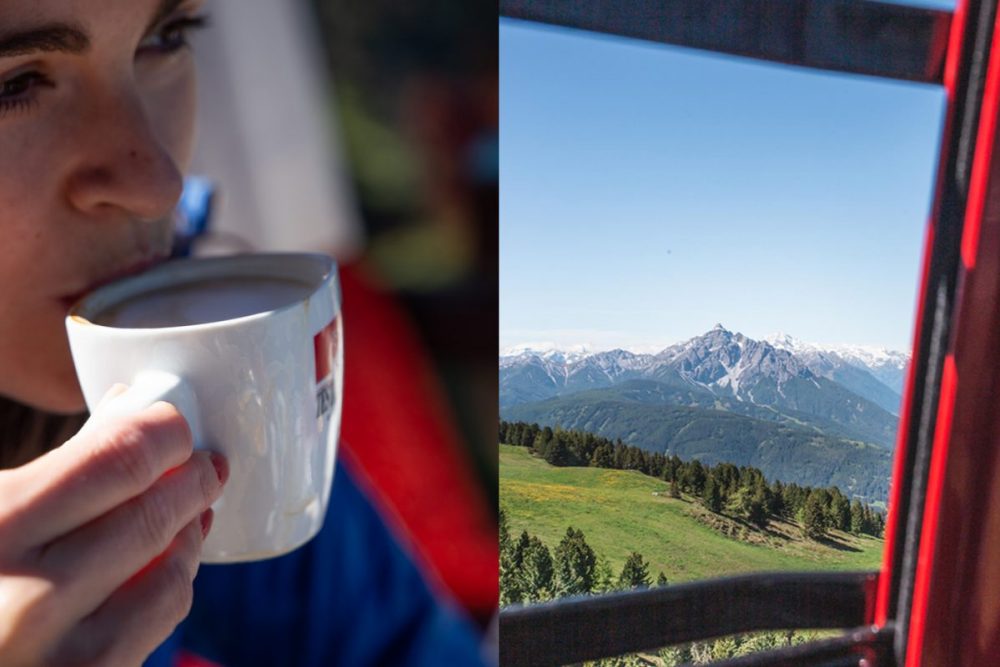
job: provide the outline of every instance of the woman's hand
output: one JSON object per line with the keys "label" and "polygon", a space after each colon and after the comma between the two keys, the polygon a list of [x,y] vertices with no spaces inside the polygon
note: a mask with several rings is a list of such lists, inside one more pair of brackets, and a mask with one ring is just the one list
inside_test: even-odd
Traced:
{"label": "woman's hand", "polygon": [[0,665],[11,667],[46,665],[138,665],[166,638],[189,611],[202,542],[211,525],[211,504],[218,498],[227,474],[224,460],[218,455],[192,450],[191,434],[184,419],[170,404],[159,402],[133,416],[102,419],[100,407],[77,435],[58,448],[19,468],[0,471]]}

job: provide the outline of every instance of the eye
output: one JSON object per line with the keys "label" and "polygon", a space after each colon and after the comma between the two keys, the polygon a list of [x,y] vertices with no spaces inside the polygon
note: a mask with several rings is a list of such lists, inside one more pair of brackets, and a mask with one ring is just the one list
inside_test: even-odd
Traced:
{"label": "eye", "polygon": [[4,100],[17,97],[31,90],[36,86],[47,82],[44,76],[37,72],[25,72],[4,81],[0,82],[0,100]]}
{"label": "eye", "polygon": [[11,111],[24,109],[36,101],[33,91],[41,86],[51,86],[50,80],[39,72],[31,71],[21,73],[0,82],[0,117]]}
{"label": "eye", "polygon": [[189,45],[188,36],[190,31],[207,27],[209,22],[207,14],[200,16],[187,16],[166,22],[159,28],[140,43],[137,54],[148,54],[155,53],[166,54],[174,52]]}

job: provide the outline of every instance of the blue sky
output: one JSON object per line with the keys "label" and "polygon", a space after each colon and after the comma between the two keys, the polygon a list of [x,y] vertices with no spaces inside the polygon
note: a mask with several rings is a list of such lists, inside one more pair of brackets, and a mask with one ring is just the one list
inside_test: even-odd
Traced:
{"label": "blue sky", "polygon": [[921,244],[930,205],[944,99],[940,88],[818,72],[506,20],[500,20],[500,346],[542,342],[651,350],[702,333],[718,322],[756,338],[781,330],[807,341],[877,345],[909,350]]}

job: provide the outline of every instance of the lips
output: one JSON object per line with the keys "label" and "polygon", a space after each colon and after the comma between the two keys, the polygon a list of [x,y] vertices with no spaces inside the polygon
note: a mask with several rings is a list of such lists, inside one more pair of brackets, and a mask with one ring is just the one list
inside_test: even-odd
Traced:
{"label": "lips", "polygon": [[105,275],[91,283],[84,289],[62,297],[59,300],[65,307],[67,311],[77,302],[93,291],[103,286],[125,278],[134,275],[141,273],[164,261],[166,257],[159,257],[142,260],[128,266],[122,269],[114,271]]}

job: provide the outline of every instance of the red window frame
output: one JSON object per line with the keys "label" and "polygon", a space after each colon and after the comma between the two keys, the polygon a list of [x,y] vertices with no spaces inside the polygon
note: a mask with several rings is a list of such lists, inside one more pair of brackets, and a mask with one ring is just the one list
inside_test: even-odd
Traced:
{"label": "red window frame", "polygon": [[[830,657],[867,658],[870,665],[989,665],[1000,651],[1000,535],[1000,177],[997,118],[1000,109],[1000,35],[996,0],[959,0],[955,13],[857,0],[500,0],[500,16],[534,21],[799,65],[943,85],[947,99],[933,206],[927,223],[911,362],[904,393],[890,494],[883,567],[876,577],[800,578],[770,575],[695,583],[681,587],[556,603],[501,612],[501,659],[504,664],[542,664],[572,655],[577,661],[656,646],[654,640],[687,641],[742,630],[817,627],[824,619],[810,612],[816,595],[834,599],[830,586],[841,586],[846,596],[829,608],[830,623],[854,619],[859,630],[842,638],[736,661],[732,665],[775,664],[798,665],[827,664]],[[657,614],[682,619],[721,601],[746,613],[745,621],[726,623],[714,634],[700,623],[657,629]],[[743,590],[744,598],[773,591],[773,586],[785,586],[773,605],[756,606],[732,594]],[[632,628],[614,627],[616,612],[631,617]],[[803,610],[801,625],[782,620]]]}

